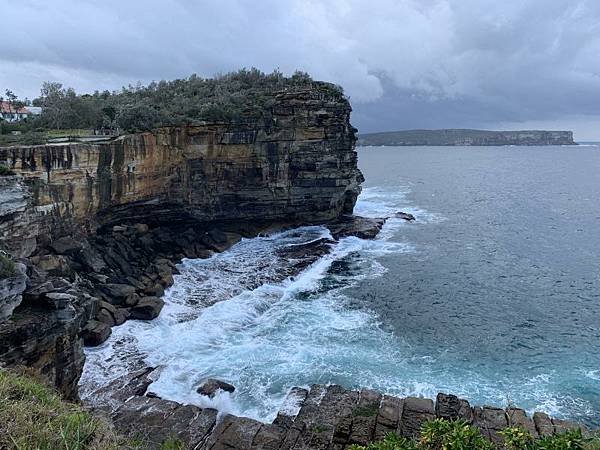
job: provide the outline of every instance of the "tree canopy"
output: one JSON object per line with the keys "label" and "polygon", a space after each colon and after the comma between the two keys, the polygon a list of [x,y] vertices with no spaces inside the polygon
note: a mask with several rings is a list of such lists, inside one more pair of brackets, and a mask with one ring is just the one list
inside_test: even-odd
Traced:
{"label": "tree canopy", "polygon": [[300,72],[288,77],[277,71],[267,74],[255,69],[242,70],[208,79],[193,75],[188,78],[169,81],[153,82],[146,86],[139,85],[126,87],[114,92],[108,91],[79,95],[72,89],[63,87],[60,83],[44,83],[40,98],[34,100],[33,105],[43,107],[42,114],[33,121],[36,128],[55,129],[90,128],[98,129],[103,128],[131,131],[141,131],[159,127],[194,123],[200,121],[237,121],[245,118],[260,117],[267,114],[274,101],[274,94],[282,91],[304,88],[317,88],[325,94],[337,98],[344,96],[341,87],[312,80],[308,74]]}

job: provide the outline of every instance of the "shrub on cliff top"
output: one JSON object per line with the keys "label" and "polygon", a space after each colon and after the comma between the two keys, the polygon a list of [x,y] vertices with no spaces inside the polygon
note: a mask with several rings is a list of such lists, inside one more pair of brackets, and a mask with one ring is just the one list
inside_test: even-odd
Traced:
{"label": "shrub on cliff top", "polygon": [[96,92],[90,95],[78,95],[71,89],[65,89],[58,83],[44,83],[41,92],[42,96],[34,101],[35,105],[43,106],[43,111],[33,126],[49,128],[117,128],[128,131],[141,131],[163,126],[188,124],[200,121],[237,121],[248,118],[259,118],[269,114],[276,93],[283,91],[296,91],[310,88],[328,99],[343,99],[343,92],[341,87],[328,83],[314,81],[308,74],[300,72],[288,77],[277,71],[267,75],[254,67],[207,79],[193,74],[189,78],[170,81],[151,82],[148,86],[128,86],[117,92]]}

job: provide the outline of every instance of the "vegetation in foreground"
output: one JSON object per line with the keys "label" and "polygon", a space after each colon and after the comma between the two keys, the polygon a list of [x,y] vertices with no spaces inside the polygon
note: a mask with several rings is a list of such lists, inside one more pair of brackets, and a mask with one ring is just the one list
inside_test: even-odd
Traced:
{"label": "vegetation in foreground", "polygon": [[[357,445],[350,446],[350,450],[492,450],[497,448],[481,434],[479,429],[463,421],[448,421],[441,419],[435,419],[424,424],[422,428],[420,438],[414,439],[409,439],[392,434],[387,435],[383,441],[373,443],[365,447]],[[574,430],[536,440],[526,431],[519,427],[510,427],[501,432],[505,443],[503,448],[507,450],[600,450],[600,437],[584,438],[580,430]]]}
{"label": "vegetation in foreground", "polygon": [[15,270],[16,270],[14,261],[6,254],[0,250],[0,280],[11,277],[15,274]]}
{"label": "vegetation in foreground", "polygon": [[[143,442],[123,438],[117,435],[109,422],[94,416],[77,405],[63,401],[56,392],[31,376],[0,369],[0,449],[28,450],[32,449],[41,450],[96,450],[145,449]],[[162,448],[172,450],[185,448],[180,441],[170,440],[163,444]]]}
{"label": "vegetation in foreground", "polygon": [[4,165],[0,164],[0,176],[8,176],[16,174],[11,170],[11,169]]}

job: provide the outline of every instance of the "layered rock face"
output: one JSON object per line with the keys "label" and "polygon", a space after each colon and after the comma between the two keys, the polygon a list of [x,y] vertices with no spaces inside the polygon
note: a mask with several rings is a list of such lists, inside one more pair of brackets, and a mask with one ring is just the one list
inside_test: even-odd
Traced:
{"label": "layered rock face", "polygon": [[125,136],[108,143],[35,146],[31,147],[0,149],[0,160],[25,177],[32,187],[32,205],[38,208],[51,207],[55,215],[74,218],[83,227],[108,224],[193,219],[203,222],[252,220],[327,221],[351,212],[359,192],[362,177],[356,166],[356,154],[353,150],[355,139],[354,130],[349,123],[350,107],[347,102],[337,102],[321,99],[321,93],[308,91],[300,93],[277,95],[270,119],[251,119],[239,124],[210,124],[177,128],[167,128],[145,133]]}
{"label": "layered rock face", "polygon": [[129,319],[152,319],[161,311],[161,294],[173,281],[174,263],[184,257],[208,257],[212,252],[224,250],[242,236],[251,236],[273,225],[330,222],[352,212],[363,178],[357,167],[357,156],[354,150],[355,130],[349,122],[351,108],[347,101],[318,89],[273,95],[270,109],[260,118],[248,117],[240,123],[213,123],[161,129],[122,137],[103,143],[0,148],[0,163],[12,168],[18,175],[0,178],[0,247],[27,265],[28,285],[10,285],[0,302],[5,320],[0,319],[0,362],[9,365],[24,364],[38,369],[68,396],[77,396],[77,383],[83,362],[82,339],[96,345],[108,337],[111,327]]}

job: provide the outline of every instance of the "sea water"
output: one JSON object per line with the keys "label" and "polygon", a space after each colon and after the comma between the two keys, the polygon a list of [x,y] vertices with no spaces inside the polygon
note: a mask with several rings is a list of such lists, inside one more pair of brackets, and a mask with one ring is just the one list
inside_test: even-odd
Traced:
{"label": "sea water", "polygon": [[[81,383],[83,396],[93,402],[93,390],[124,373],[148,365],[160,367],[150,390],[160,397],[269,421],[274,418],[291,386],[336,383],[348,388],[367,387],[392,394],[434,397],[439,391],[457,394],[476,404],[513,405],[600,425],[600,181],[600,146],[574,147],[397,147],[359,149],[359,165],[367,180],[356,207],[356,214],[373,217],[391,216],[378,238],[371,241],[350,237],[331,245],[331,251],[296,275],[283,250],[331,236],[323,227],[304,227],[268,236],[242,240],[228,251],[203,260],[183,260],[173,286],[165,294],[165,306],[159,318],[151,322],[131,321],[113,329],[112,337],[100,347],[87,350],[87,361]],[[196,394],[196,388],[206,378],[218,378],[233,384],[237,391],[210,399]],[[414,214],[417,220],[411,223],[392,217],[399,210]]]}

